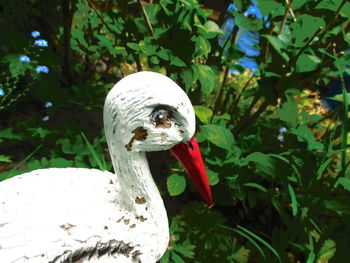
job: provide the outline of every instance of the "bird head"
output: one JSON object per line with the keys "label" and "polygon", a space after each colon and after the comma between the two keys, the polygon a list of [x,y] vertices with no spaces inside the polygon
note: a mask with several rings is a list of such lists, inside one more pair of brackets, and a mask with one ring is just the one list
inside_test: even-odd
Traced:
{"label": "bird head", "polygon": [[106,136],[110,149],[114,147],[121,147],[125,153],[170,150],[183,166],[204,199],[206,203],[211,204],[212,200],[207,176],[197,142],[194,137],[195,129],[195,115],[193,107],[186,93],[171,79],[161,74],[146,71],[136,73],[129,75],[118,82],[109,93],[106,99],[104,110],[104,119]]}

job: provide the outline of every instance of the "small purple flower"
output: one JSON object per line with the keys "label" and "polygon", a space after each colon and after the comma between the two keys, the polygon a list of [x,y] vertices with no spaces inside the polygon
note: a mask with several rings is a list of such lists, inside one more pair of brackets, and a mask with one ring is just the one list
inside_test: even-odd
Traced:
{"label": "small purple flower", "polygon": [[277,138],[280,142],[284,142],[284,136],[282,135],[278,135]]}
{"label": "small purple flower", "polygon": [[1,96],[5,95],[4,91],[1,87],[0,89],[0,96]]}
{"label": "small purple flower", "polygon": [[48,108],[52,106],[53,104],[50,102],[48,102],[45,104],[45,108]]}
{"label": "small purple flower", "polygon": [[41,119],[44,121],[48,121],[49,120],[49,116],[46,116]]}
{"label": "small purple flower", "polygon": [[42,72],[43,73],[48,73],[49,71],[48,67],[44,66],[37,66],[35,69],[36,72],[38,73]]}
{"label": "small purple flower", "polygon": [[287,132],[287,129],[284,127],[280,128],[279,131],[280,133],[284,133]]}
{"label": "small purple flower", "polygon": [[40,36],[40,32],[38,31],[33,31],[32,33],[31,31],[31,35],[34,39],[35,38]]}
{"label": "small purple flower", "polygon": [[29,63],[30,62],[30,58],[28,56],[22,55],[22,57],[21,55],[19,59],[20,61],[21,62]]}
{"label": "small purple flower", "polygon": [[42,47],[47,47],[48,46],[48,42],[46,40],[42,39],[37,39],[39,40],[35,40],[34,45]]}

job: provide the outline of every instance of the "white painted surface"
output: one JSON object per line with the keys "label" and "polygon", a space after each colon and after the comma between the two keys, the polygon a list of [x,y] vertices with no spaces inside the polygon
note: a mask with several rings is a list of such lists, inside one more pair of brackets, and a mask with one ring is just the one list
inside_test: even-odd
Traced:
{"label": "white painted surface", "polygon": [[[96,257],[81,262],[127,263],[136,262],[152,263],[160,259],[167,247],[169,238],[168,221],[163,202],[151,175],[145,155],[146,151],[164,150],[193,137],[195,129],[195,117],[192,105],[187,96],[172,80],[160,74],[149,72],[140,72],[128,76],[117,83],[107,96],[104,111],[104,119],[106,136],[114,168],[115,174],[92,169],[70,168],[59,169],[55,168],[38,170],[0,182],[0,263],[47,263],[67,251],[74,251],[82,247],[94,247],[98,242],[105,243],[111,240],[123,241],[133,247],[141,253],[138,257],[128,257],[118,254]],[[160,105],[165,105],[174,109],[174,118],[169,120],[171,128],[163,128],[156,125],[151,117],[154,109]],[[132,140],[130,151],[125,147],[135,135],[132,131],[139,127],[147,130],[147,137]]]}

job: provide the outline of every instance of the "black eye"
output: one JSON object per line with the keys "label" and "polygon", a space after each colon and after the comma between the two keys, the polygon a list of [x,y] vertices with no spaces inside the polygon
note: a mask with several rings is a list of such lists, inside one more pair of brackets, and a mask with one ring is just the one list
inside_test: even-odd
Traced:
{"label": "black eye", "polygon": [[159,106],[154,109],[151,115],[151,121],[155,123],[157,128],[161,127],[162,128],[170,128],[171,126],[171,120],[173,117],[173,112],[171,109],[171,108],[164,106]]}
{"label": "black eye", "polygon": [[166,121],[170,119],[170,114],[165,110],[161,109],[157,111],[152,114],[152,118],[153,122],[155,122],[157,124],[161,124],[161,123]]}

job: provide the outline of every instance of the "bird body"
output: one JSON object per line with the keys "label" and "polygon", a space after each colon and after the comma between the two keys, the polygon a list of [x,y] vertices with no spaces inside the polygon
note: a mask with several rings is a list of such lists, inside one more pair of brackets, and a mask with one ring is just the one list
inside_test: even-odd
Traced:
{"label": "bird body", "polygon": [[[32,263],[60,263],[64,258],[68,260],[74,251],[91,249],[91,253],[80,259],[85,260],[92,255],[91,260],[100,260],[107,263],[108,258],[121,257],[122,253],[113,254],[107,251],[104,255],[99,256],[93,249],[97,244],[119,244],[127,250],[125,262],[155,262],[166,249],[168,240],[168,223],[164,206],[159,196],[158,201],[146,202],[142,198],[134,200],[136,206],[144,207],[143,213],[138,214],[134,211],[128,211],[120,200],[121,189],[116,176],[109,172],[103,172],[95,169],[73,168],[52,168],[37,170],[31,172],[0,183],[1,203],[6,205],[0,205],[0,215],[6,215],[6,218],[0,217],[0,256],[1,262],[10,263],[28,262]],[[20,256],[17,251],[23,252]],[[36,192],[40,189],[40,195]]]}
{"label": "bird body", "polygon": [[193,108],[186,94],[170,79],[160,74],[149,72],[140,72],[128,76],[117,83],[107,96],[104,109],[104,118],[106,138],[111,156],[115,174],[94,169],[76,168],[54,168],[37,170],[0,182],[0,263],[80,263],[115,262],[130,263],[139,262],[150,263],[158,261],[166,250],[169,239],[168,219],[162,199],[151,175],[145,153],[150,151],[171,149],[180,162],[185,164],[185,170],[191,173],[190,177],[207,203],[211,204],[211,196],[208,181],[195,139],[191,139],[195,130],[195,120]]}

